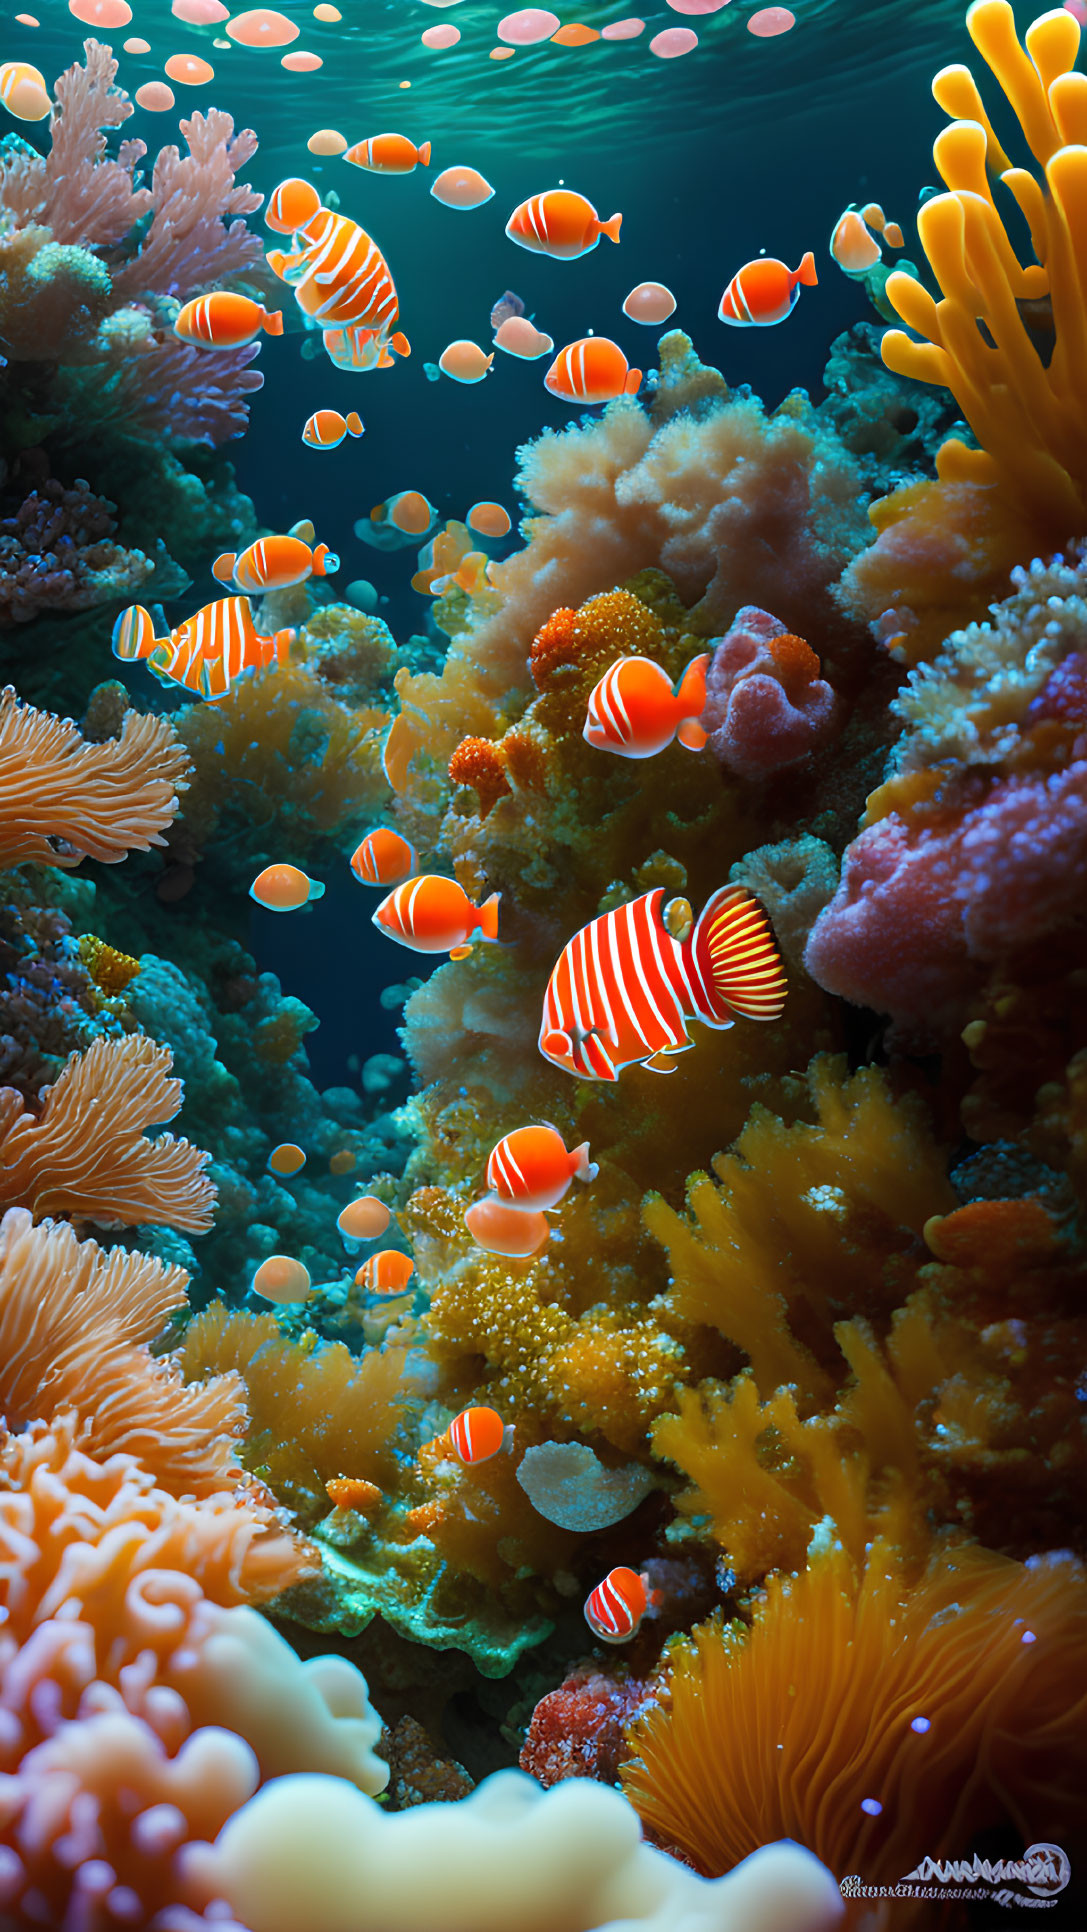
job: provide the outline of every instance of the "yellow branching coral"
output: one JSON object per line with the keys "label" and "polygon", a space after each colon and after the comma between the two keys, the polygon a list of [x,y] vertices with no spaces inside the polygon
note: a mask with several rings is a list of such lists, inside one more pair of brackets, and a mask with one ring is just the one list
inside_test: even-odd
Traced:
{"label": "yellow branching coral", "polygon": [[199,1233],[211,1226],[216,1189],[204,1171],[210,1156],[185,1139],[166,1134],[150,1141],[143,1130],[174,1118],[182,1102],[182,1081],[169,1077],[171,1050],[140,1034],[118,1039],[97,1038],[85,1053],[71,1055],[53,1086],[45,1089],[40,1114],[29,1113],[18,1091],[0,1087],[0,1205],[29,1207],[35,1216],[67,1212],[109,1226],[163,1223]]}
{"label": "yellow branching coral", "polygon": [[85,741],[74,723],[21,703],[10,685],[0,692],[0,867],[31,861],[70,868],[88,855],[104,863],[119,863],[129,852],[159,845],[178,808],[178,792],[188,784],[189,759],[168,718],[126,711],[119,736],[96,743]]}
{"label": "yellow branching coral", "polygon": [[[1030,1841],[1074,1843],[1083,1828],[1087,1770],[1087,1592],[1081,1567],[1068,1555],[1037,1557],[1026,1565],[973,1548],[939,1557],[919,1586],[907,1591],[887,1547],[877,1542],[859,1575],[839,1546],[822,1547],[799,1577],[774,1577],[756,1603],[751,1630],[712,1619],[674,1649],[665,1702],[635,1724],[623,1786],[648,1828],[707,1874],[721,1874],[766,1842],[787,1836],[815,1851],[839,1880],[861,1873],[866,1884],[895,1883],[926,1858],[959,1857],[979,1829],[1005,1824]],[[894,1925],[932,1924],[931,1903],[896,1901]]]}
{"label": "yellow branching coral", "polygon": [[63,1411],[74,1413],[74,1442],[100,1459],[122,1451],[148,1465],[160,1487],[176,1494],[202,1496],[235,1484],[239,1477],[235,1438],[244,1426],[244,1388],[237,1375],[226,1374],[187,1389],[170,1358],[152,1358],[147,1345],[160,1334],[170,1313],[185,1303],[186,1273],[151,1257],[117,1248],[105,1253],[94,1241],[79,1241],[70,1226],[45,1222],[35,1227],[26,1209],[11,1209],[0,1222],[0,1412],[13,1430]]}
{"label": "yellow branching coral", "polygon": [[235,1370],[245,1384],[250,1421],[245,1441],[245,1460],[308,1524],[329,1512],[328,1481],[341,1477],[362,1478],[384,1488],[397,1470],[392,1443],[400,1418],[406,1349],[394,1346],[369,1350],[360,1360],[340,1342],[317,1345],[315,1336],[297,1343],[283,1334],[274,1316],[233,1312],[217,1301],[196,1317],[187,1329],[179,1358],[186,1380]]}
{"label": "yellow branching coral", "polygon": [[719,1185],[705,1175],[694,1175],[688,1186],[689,1219],[678,1214],[657,1195],[650,1196],[644,1208],[646,1226],[666,1247],[673,1279],[669,1305],[683,1321],[714,1325],[748,1355],[758,1390],[767,1397],[781,1384],[793,1384],[811,1401],[825,1397],[831,1385],[825,1351],[834,1317],[851,1307],[893,1308],[908,1277],[907,1259],[928,1218],[954,1206],[941,1157],[919,1103],[893,1099],[883,1074],[870,1068],[846,1078],[844,1060],[818,1055],[808,1074],[816,1121],[787,1124],[757,1105],[731,1152],[713,1161]]}

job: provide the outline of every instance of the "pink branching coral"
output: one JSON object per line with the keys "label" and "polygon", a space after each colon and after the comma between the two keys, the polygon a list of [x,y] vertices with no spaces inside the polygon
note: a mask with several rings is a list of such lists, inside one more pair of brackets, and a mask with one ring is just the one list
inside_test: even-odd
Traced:
{"label": "pink branching coral", "polygon": [[14,515],[0,519],[0,625],[26,622],[44,611],[83,610],[112,599],[135,599],[154,569],[153,560],[139,550],[127,550],[113,540],[116,528],[113,505],[92,492],[88,483],[78,479],[70,490],[50,478],[27,495]]}
{"label": "pink branching coral", "polygon": [[709,736],[710,749],[724,769],[746,777],[757,777],[795,763],[829,739],[834,727],[839,707],[833,689],[820,675],[820,661],[814,650],[778,620],[755,606],[741,608],[726,636],[716,642],[707,676],[707,702],[701,721]]}
{"label": "pink branching coral", "polygon": [[[221,442],[245,429],[249,396],[263,380],[250,366],[258,348],[206,352],[181,342],[172,334],[172,304],[204,288],[263,271],[262,242],[245,222],[262,198],[234,177],[256,150],[256,138],[248,129],[235,134],[230,116],[216,109],[180,123],[189,153],[166,146],[157,157],[150,186],[137,184],[146,145],[140,140],[121,141],[115,159],[107,158],[103,129],[121,127],[133,108],[115,83],[117,64],[107,46],[87,40],[84,65],[70,68],[57,80],[52,150],[46,158],[24,154],[7,158],[0,174],[0,307],[9,362],[53,360],[63,365],[58,392],[69,408],[79,408],[84,431],[98,421],[122,420],[127,434]],[[115,273],[92,248],[107,249],[124,241],[150,215],[150,223],[138,249]],[[94,371],[74,387],[71,365]]]}
{"label": "pink branching coral", "polygon": [[29,1113],[15,1089],[0,1089],[0,1203],[30,1208],[36,1217],[52,1213],[71,1213],[107,1226],[161,1223],[200,1233],[210,1227],[216,1189],[204,1171],[210,1156],[184,1138],[165,1135],[149,1141],[143,1130],[174,1118],[182,1102],[182,1081],[167,1076],[173,1060],[169,1049],[139,1034],[117,1039],[96,1039],[84,1054],[73,1054],[54,1085],[45,1090],[39,1115]]}
{"label": "pink branching coral", "polygon": [[0,692],[0,867],[29,862],[70,867],[88,855],[104,863],[117,863],[131,851],[165,843],[162,835],[178,810],[177,792],[188,783],[189,759],[170,722],[162,716],[127,711],[119,735],[96,744],[85,741],[73,722],[22,704],[10,685]]}

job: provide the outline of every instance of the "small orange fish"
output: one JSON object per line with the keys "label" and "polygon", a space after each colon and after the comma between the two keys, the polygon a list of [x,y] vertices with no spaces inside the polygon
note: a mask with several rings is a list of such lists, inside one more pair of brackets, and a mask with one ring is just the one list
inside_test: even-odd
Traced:
{"label": "small orange fish", "polygon": [[453,1452],[462,1463],[472,1465],[488,1460],[501,1451],[512,1447],[513,1425],[505,1425],[496,1411],[486,1406],[478,1405],[469,1407],[456,1416],[449,1426],[447,1433]]}
{"label": "small orange fish", "polygon": [[526,1259],[541,1251],[550,1238],[550,1226],[542,1212],[516,1208],[494,1197],[484,1197],[465,1210],[463,1220],[476,1245],[487,1252],[517,1259]]}
{"label": "small orange fish", "polygon": [[277,233],[289,235],[300,231],[319,212],[321,205],[318,190],[302,178],[287,178],[276,187],[269,198],[264,218],[267,226]]}
{"label": "small orange fish", "polygon": [[583,736],[590,745],[630,759],[653,757],[677,739],[689,750],[701,750],[708,736],[697,721],[706,705],[706,672],[710,661],[708,652],[692,659],[674,688],[662,666],[640,655],[617,659],[590,693]]}
{"label": "small orange fish", "polygon": [[222,553],[212,566],[212,574],[223,583],[234,583],[239,590],[254,595],[285,588],[304,582],[311,576],[324,576],[339,570],[339,559],[324,542],[313,548],[295,530],[285,536],[271,536],[257,540],[240,554]]}
{"label": "small orange fish", "polygon": [[403,1293],[415,1272],[414,1263],[410,1257],[398,1250],[385,1249],[370,1257],[355,1275],[355,1285],[383,1295],[394,1295]]}
{"label": "small orange fish", "polygon": [[555,359],[544,378],[545,385],[552,394],[569,403],[603,404],[623,394],[636,394],[642,379],[642,370],[630,367],[622,350],[607,337],[592,336],[580,339],[564,348]]}
{"label": "small orange fish", "polygon": [[394,174],[412,173],[417,165],[430,166],[431,144],[428,140],[418,147],[408,138],[395,133],[387,133],[365,139],[346,151],[342,157],[345,161],[366,170]]}
{"label": "small orange fish", "polygon": [[270,1172],[282,1177],[289,1177],[300,1171],[306,1165],[306,1157],[302,1148],[293,1143],[283,1143],[274,1148],[268,1156],[267,1167]]}
{"label": "small orange fish", "polygon": [[284,1304],[307,1299],[311,1289],[311,1277],[305,1265],[296,1258],[284,1255],[273,1255],[265,1259],[256,1270],[250,1284],[251,1290],[263,1298],[279,1304]]}
{"label": "small orange fish", "polygon": [[378,906],[372,921],[401,945],[422,952],[448,952],[477,938],[497,942],[500,894],[495,892],[478,908],[471,902],[457,881],[436,875],[422,875],[397,886]]}
{"label": "small orange fish", "polygon": [[625,1067],[641,1062],[652,1072],[674,1072],[674,1056],[692,1046],[685,1023],[689,1016],[718,1031],[731,1027],[734,1015],[770,1021],[780,1013],[787,988],[780,958],[762,906],[741,886],[724,886],[712,895],[691,929],[689,906],[681,901],[683,937],[674,937],[665,888],[659,888],[590,922],[570,940],[553,969],[545,996],[539,1046],[544,1058],[580,1078],[613,1081]]}
{"label": "small orange fish", "polygon": [[577,259],[596,247],[602,234],[618,244],[622,215],[617,213],[603,223],[590,201],[578,194],[560,187],[530,198],[515,209],[506,226],[506,236],[525,249],[563,260]]}
{"label": "small orange fish", "polygon": [[389,1226],[391,1215],[388,1206],[376,1196],[366,1195],[357,1198],[343,1208],[337,1218],[337,1226],[345,1241],[359,1243],[379,1238]]}
{"label": "small orange fish", "polygon": [[302,432],[302,439],[308,446],[325,450],[336,448],[346,436],[361,437],[364,432],[364,426],[356,411],[349,411],[346,417],[331,409],[323,409],[314,413],[308,420]]}
{"label": "small orange fish", "polygon": [[249,889],[249,896],[267,909],[282,912],[293,911],[322,896],[325,891],[324,885],[311,879],[300,869],[288,863],[277,863],[264,868],[253,881]]}
{"label": "small orange fish", "polygon": [[356,849],[350,860],[351,869],[360,882],[374,886],[388,887],[413,876],[416,870],[416,855],[410,843],[397,833],[386,827],[379,827],[367,835]]}
{"label": "small orange fish", "polygon": [[233,680],[245,670],[264,669],[285,663],[296,633],[288,628],[267,636],[257,633],[247,597],[237,596],[215,600],[200,609],[164,637],[155,638],[152,616],[143,606],[133,605],[121,613],[113,628],[112,653],[123,660],[143,659],[161,685],[180,684],[211,702],[225,698]]}
{"label": "small orange fish", "polygon": [[590,1595],[584,1607],[585,1619],[597,1637],[610,1644],[621,1644],[629,1641],[636,1635],[649,1604],[657,1600],[657,1595],[649,1591],[649,1579],[645,1572],[637,1573],[623,1565],[612,1569]]}
{"label": "small orange fish", "polygon": [[586,1140],[570,1152],[557,1130],[547,1125],[534,1125],[516,1130],[499,1141],[490,1154],[486,1170],[486,1184],[500,1201],[517,1209],[542,1211],[556,1206],[562,1200],[575,1176],[584,1182],[591,1182],[600,1170],[589,1159],[589,1144]]}
{"label": "small orange fish", "polygon": [[813,254],[808,250],[795,271],[775,258],[761,257],[749,262],[737,272],[728,285],[721,299],[718,314],[721,321],[737,326],[770,326],[785,320],[798,300],[800,286],[815,286],[818,280]]}
{"label": "small orange fish", "polygon": [[[881,260],[882,252],[880,244],[865,221],[869,210],[862,212],[851,206],[840,216],[830,237],[829,252],[839,267],[849,276],[862,276]],[[882,219],[878,225],[882,231]]]}
{"label": "small orange fish", "polygon": [[174,331],[184,342],[211,349],[234,349],[253,342],[262,331],[272,335],[281,335],[283,331],[283,313],[266,311],[262,305],[243,295],[227,291],[215,291],[191,300],[182,307],[174,323]]}

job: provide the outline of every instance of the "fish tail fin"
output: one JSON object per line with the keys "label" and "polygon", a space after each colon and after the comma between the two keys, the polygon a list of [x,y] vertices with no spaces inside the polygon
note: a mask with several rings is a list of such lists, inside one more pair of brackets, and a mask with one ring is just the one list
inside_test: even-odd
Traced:
{"label": "fish tail fin", "polygon": [[431,157],[432,146],[431,142],[427,141],[417,148],[418,161],[424,166],[429,166]]}
{"label": "fish tail fin", "polygon": [[319,899],[324,896],[326,890],[325,883],[310,879],[308,887],[308,902],[312,902]]}
{"label": "fish tail fin", "polygon": [[599,1171],[598,1165],[589,1159],[589,1142],[585,1141],[572,1151],[571,1158],[575,1163],[574,1172],[579,1180],[587,1183],[595,1179]]}
{"label": "fish tail fin", "polygon": [[411,348],[410,343],[402,331],[397,331],[391,336],[389,345],[396,354],[405,357],[410,356]]}
{"label": "fish tail fin", "polygon": [[811,251],[807,251],[803,256],[795,274],[795,279],[806,286],[817,286],[818,280],[814,255]]}
{"label": "fish tail fin", "polygon": [[787,986],[781,958],[764,909],[745,888],[735,885],[719,888],[705,905],[685,949],[690,953],[695,979],[706,995],[704,1008],[700,1004],[699,1016],[718,1028],[729,1023],[729,1010],[751,1019],[770,1021],[782,1011]]}
{"label": "fish tail fin", "polygon": [[356,411],[352,410],[347,415],[345,419],[348,432],[355,437],[360,437],[364,432],[364,426],[361,419]]}
{"label": "fish tail fin", "polygon": [[150,613],[141,605],[132,605],[121,612],[114,625],[112,636],[112,649],[114,656],[127,661],[148,658],[155,647],[154,624]]}
{"label": "fish tail fin", "polygon": [[675,692],[676,699],[684,708],[685,713],[696,718],[700,716],[706,705],[706,675],[710,660],[710,653],[702,653],[691,660],[682,673]]}
{"label": "fish tail fin", "polygon": [[236,553],[222,553],[215,561],[212,566],[212,575],[220,582],[228,584],[232,581],[236,562]]}
{"label": "fish tail fin", "polygon": [[285,628],[275,632],[271,640],[272,648],[271,656],[277,666],[282,666],[288,661],[290,650],[296,640],[296,631],[292,628]]}
{"label": "fish tail fin", "polygon": [[623,218],[621,213],[616,213],[607,221],[599,224],[599,233],[607,236],[613,243],[618,243],[620,239],[620,230]]}
{"label": "fish tail fin", "polygon": [[642,382],[643,372],[637,368],[629,368],[624,385],[624,393],[631,395],[636,394]]}
{"label": "fish tail fin", "polygon": [[283,335],[284,330],[283,316],[281,311],[269,311],[262,309],[262,326],[267,334],[275,336]]}
{"label": "fish tail fin", "polygon": [[500,891],[491,894],[478,911],[478,925],[482,937],[495,942],[498,937],[498,912],[501,896]]}

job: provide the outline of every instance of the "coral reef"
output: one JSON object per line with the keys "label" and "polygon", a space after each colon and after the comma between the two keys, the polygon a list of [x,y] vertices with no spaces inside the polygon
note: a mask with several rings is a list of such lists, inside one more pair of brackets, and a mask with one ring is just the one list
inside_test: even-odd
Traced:
{"label": "coral reef", "polygon": [[154,562],[140,550],[127,551],[114,541],[116,525],[113,513],[116,506],[93,494],[85,481],[77,478],[70,490],[50,478],[26,495],[13,515],[0,518],[0,624],[25,623],[44,612],[86,610],[98,604],[137,599],[154,570]]}
{"label": "coral reef", "polygon": [[716,643],[707,673],[706,704],[700,721],[708,733],[711,751],[723,768],[744,777],[764,776],[803,758],[827,741],[834,729],[838,707],[833,689],[820,676],[820,660],[803,639],[789,634],[777,619],[754,607],[740,609],[727,635]]}

